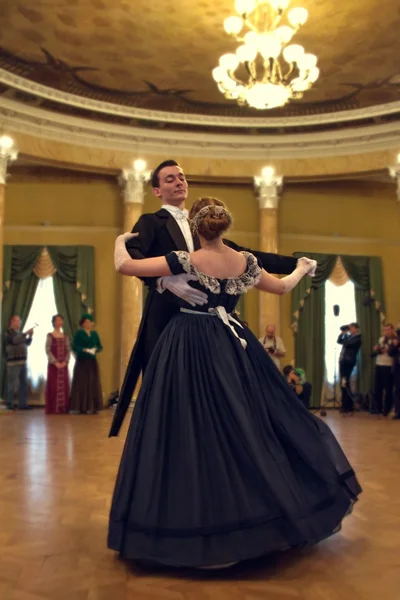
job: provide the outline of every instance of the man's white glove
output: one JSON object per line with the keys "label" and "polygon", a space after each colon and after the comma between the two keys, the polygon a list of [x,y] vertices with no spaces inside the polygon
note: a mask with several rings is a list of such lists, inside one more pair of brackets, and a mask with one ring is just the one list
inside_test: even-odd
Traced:
{"label": "man's white glove", "polygon": [[183,274],[179,275],[166,276],[157,280],[157,290],[162,292],[163,290],[167,289],[175,295],[193,306],[206,304],[208,301],[208,297],[205,293],[190,286],[188,282],[191,281],[197,281],[197,277],[190,274]]}

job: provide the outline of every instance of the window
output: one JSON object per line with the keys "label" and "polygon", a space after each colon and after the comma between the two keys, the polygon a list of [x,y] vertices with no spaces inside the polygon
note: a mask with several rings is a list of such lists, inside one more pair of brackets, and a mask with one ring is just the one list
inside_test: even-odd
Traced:
{"label": "window", "polygon": [[[336,341],[340,332],[340,326],[356,321],[355,290],[353,282],[349,280],[343,285],[337,286],[328,280],[325,285],[325,351],[326,381],[329,386],[333,386],[335,370],[336,368],[336,380],[339,381],[338,368],[338,364],[341,347]],[[340,306],[340,313],[338,317],[334,316],[333,309],[334,304]]]}
{"label": "window", "polygon": [[[44,279],[40,279],[28,318],[24,328],[25,331],[36,325],[32,343],[29,348],[27,365],[28,371],[28,378],[30,387],[34,393],[43,391],[47,376],[47,356],[45,352],[46,335],[53,330],[51,322],[51,317],[58,313],[56,305],[54,291],[53,278],[49,277]],[[71,377],[75,360],[72,355],[69,365],[70,378]]]}

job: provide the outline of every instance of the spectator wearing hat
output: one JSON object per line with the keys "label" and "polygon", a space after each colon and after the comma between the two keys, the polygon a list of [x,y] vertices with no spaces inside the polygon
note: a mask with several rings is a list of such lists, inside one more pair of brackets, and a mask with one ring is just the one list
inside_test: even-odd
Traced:
{"label": "spectator wearing hat", "polygon": [[99,370],[96,356],[103,348],[98,333],[93,328],[93,316],[90,314],[83,314],[79,323],[80,327],[74,336],[72,344],[72,349],[76,357],[76,362],[74,368],[71,391],[70,404],[70,410],[73,412],[88,413],[97,413],[102,406],[102,391]]}
{"label": "spectator wearing hat", "polygon": [[293,390],[298,398],[303,404],[307,409],[310,408],[310,401],[312,393],[312,384],[306,381],[305,372],[302,368],[295,368],[291,365],[286,365],[283,369],[283,374],[287,381],[289,385]]}

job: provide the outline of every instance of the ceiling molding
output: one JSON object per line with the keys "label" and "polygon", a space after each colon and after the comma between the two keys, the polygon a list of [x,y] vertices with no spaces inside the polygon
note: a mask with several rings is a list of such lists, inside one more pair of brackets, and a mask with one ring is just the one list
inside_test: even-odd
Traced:
{"label": "ceiling molding", "polygon": [[112,124],[104,124],[86,119],[64,115],[24,104],[1,96],[0,101],[0,121],[9,133],[18,132],[43,139],[53,140],[83,147],[98,148],[126,152],[132,155],[143,154],[171,154],[183,156],[246,160],[296,159],[328,157],[368,153],[380,150],[396,149],[400,148],[400,122],[380,124],[374,126],[358,127],[335,131],[281,135],[256,135],[258,136],[188,132],[158,131]]}
{"label": "ceiling molding", "polygon": [[266,127],[277,128],[298,126],[303,128],[307,126],[344,123],[392,115],[400,112],[400,101],[369,107],[312,115],[307,115],[295,117],[233,117],[214,115],[192,114],[154,110],[119,105],[112,103],[86,98],[52,88],[35,82],[0,68],[0,82],[15,89],[58,103],[75,107],[90,111],[134,119],[159,122],[226,128],[253,128]]}

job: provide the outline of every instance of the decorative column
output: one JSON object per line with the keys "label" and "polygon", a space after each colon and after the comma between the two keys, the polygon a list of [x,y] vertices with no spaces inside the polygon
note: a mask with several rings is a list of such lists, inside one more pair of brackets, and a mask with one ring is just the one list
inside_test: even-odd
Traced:
{"label": "decorative column", "polygon": [[3,286],[3,256],[4,234],[5,193],[8,163],[16,159],[18,155],[18,152],[11,137],[4,135],[0,137],[0,353],[3,353],[1,348],[2,344],[3,334],[1,325],[2,321],[1,310],[2,306]]}
{"label": "decorative column", "polygon": [[[132,349],[136,339],[142,313],[142,303],[143,285],[140,280],[135,277],[122,276],[122,290],[121,313],[122,319],[121,342],[120,385],[122,384],[123,379]],[[133,168],[123,170],[120,176],[119,181],[124,188],[124,213],[123,232],[131,231],[131,230],[142,214],[144,199],[144,186],[150,177],[150,172],[146,170],[146,161],[139,159],[133,162]]]}
{"label": "decorative column", "polygon": [[[263,168],[261,175],[254,177],[254,183],[259,203],[260,210],[259,214],[260,250],[264,252],[278,253],[278,214],[279,196],[282,186],[282,176],[276,175],[273,167],[268,166]],[[278,331],[280,326],[280,313],[279,296],[265,293],[260,293],[259,328],[259,332],[261,336],[265,330],[265,327],[269,324],[276,324]]]}
{"label": "decorative column", "polygon": [[391,177],[397,181],[397,198],[400,203],[400,154],[398,154],[397,159],[397,164],[391,167],[389,167],[389,172]]}

